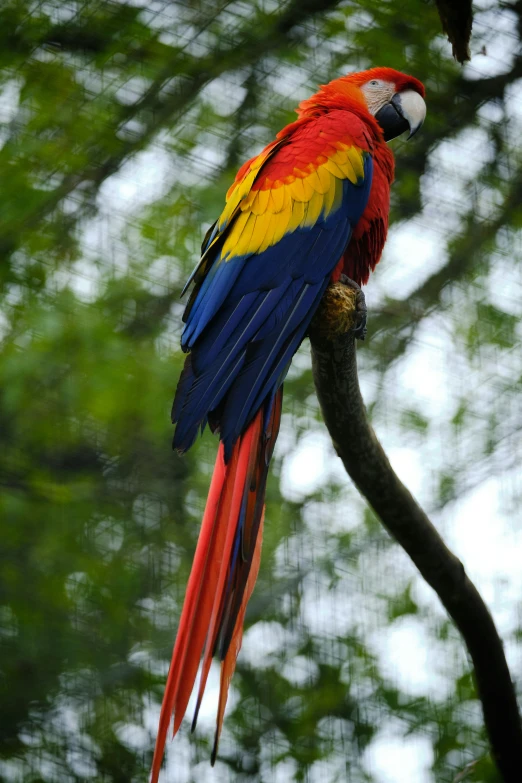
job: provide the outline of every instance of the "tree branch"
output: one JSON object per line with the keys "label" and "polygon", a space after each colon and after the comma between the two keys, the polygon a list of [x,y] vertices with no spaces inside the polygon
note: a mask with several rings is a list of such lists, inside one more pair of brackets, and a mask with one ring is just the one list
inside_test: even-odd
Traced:
{"label": "tree branch", "polygon": [[494,759],[505,783],[518,783],[522,769],[522,728],[515,692],[500,639],[493,620],[478,591],[468,577],[460,560],[448,549],[435,528],[408,490],[397,477],[367,418],[358,382],[353,324],[357,295],[350,289],[340,296],[341,282],[329,287],[310,330],[314,381],[325,421],[337,452],[348,474],[380,518],[386,528],[408,554],[424,578],[435,591],[462,635],[473,663],[476,683]]}
{"label": "tree branch", "polygon": [[472,0],[435,0],[441,21],[443,29],[452,45],[453,55],[461,64],[470,59],[469,41],[470,42],[473,18],[472,4]]}

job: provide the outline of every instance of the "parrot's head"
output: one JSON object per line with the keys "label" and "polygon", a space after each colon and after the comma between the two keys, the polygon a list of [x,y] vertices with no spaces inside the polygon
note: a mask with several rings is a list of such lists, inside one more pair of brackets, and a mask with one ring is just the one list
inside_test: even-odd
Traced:
{"label": "parrot's head", "polygon": [[409,130],[409,138],[415,134],[423,124],[426,114],[425,94],[424,85],[417,79],[390,68],[372,68],[367,71],[349,75],[347,79],[358,86],[364,97],[368,110],[376,119],[383,131],[385,142],[393,139]]}
{"label": "parrot's head", "polygon": [[386,142],[409,130],[409,138],[415,134],[423,124],[426,114],[426,105],[424,101],[425,90],[423,84],[415,78],[393,69],[385,67],[379,67],[347,75],[322,86],[317,94],[302,102],[298,110],[300,116],[319,114],[333,109],[347,107],[353,110],[361,109],[373,116],[382,130]]}

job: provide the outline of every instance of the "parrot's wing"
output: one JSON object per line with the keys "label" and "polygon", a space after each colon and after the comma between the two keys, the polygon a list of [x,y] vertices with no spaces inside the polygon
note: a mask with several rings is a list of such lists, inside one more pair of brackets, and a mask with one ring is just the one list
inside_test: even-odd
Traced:
{"label": "parrot's wing", "polygon": [[286,143],[276,142],[256,168],[250,164],[228,193],[226,207],[207,242],[205,269],[195,274],[196,286],[188,306],[181,347],[191,352],[179,383],[173,409],[173,421],[178,422],[173,445],[182,451],[187,449],[208,417],[214,428],[219,428],[227,460],[233,444],[263,402],[280,387],[292,358],[303,338],[329,280],[368,201],[373,169],[370,144],[362,121],[347,112],[331,112],[322,127],[319,120],[299,126]]}
{"label": "parrot's wing", "polygon": [[198,289],[198,285],[204,278],[217,254],[220,245],[241,209],[242,202],[248,195],[252,186],[258,177],[263,167],[279,148],[287,142],[285,137],[270,144],[257,156],[249,160],[240,168],[233,184],[227,193],[225,208],[219,218],[209,229],[204,238],[201,249],[201,258],[185,284],[181,294],[183,296],[192,282],[196,283],[193,293],[185,311],[184,320],[187,320],[188,313]]}

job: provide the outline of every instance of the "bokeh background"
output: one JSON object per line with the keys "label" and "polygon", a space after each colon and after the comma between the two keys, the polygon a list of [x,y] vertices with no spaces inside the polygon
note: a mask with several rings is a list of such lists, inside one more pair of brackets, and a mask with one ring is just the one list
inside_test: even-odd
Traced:
{"label": "bokeh background", "polygon": [[[3,0],[0,13],[0,777],[6,783],[146,782],[171,650],[216,450],[216,441],[207,432],[185,458],[171,452],[169,410],[180,368],[181,286],[197,259],[202,236],[218,214],[236,169],[293,117],[292,108],[324,82],[354,69],[383,64],[412,73],[426,83],[429,115],[422,132],[411,142],[396,141],[397,168],[390,237],[381,263],[367,288],[369,336],[358,352],[362,389],[371,417],[395,468],[462,560],[494,613],[519,692],[522,686],[522,476],[522,323],[522,2],[483,0],[476,4],[471,62],[462,68],[454,62],[433,3],[420,0],[288,0],[85,1]],[[249,610],[244,644],[229,701],[218,762],[212,771],[208,763],[216,703],[217,671],[213,669],[197,732],[191,737],[188,720],[167,752],[164,782],[448,783],[460,779],[494,783],[495,777],[465,649],[436,599],[345,477],[322,424],[311,378],[309,346],[302,345],[285,384],[284,416],[269,487],[261,574]]]}

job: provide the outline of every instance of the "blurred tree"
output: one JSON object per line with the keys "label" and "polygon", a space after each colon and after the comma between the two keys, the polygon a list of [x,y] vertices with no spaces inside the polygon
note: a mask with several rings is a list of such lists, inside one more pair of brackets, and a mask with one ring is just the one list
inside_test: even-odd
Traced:
{"label": "blurred tree", "polygon": [[[471,63],[462,69],[454,63],[434,3],[348,2],[138,2],[5,0],[0,9],[0,292],[1,546],[0,553],[0,779],[8,781],[146,781],[165,675],[212,465],[216,442],[207,434],[183,460],[170,452],[169,409],[179,370],[180,288],[197,257],[201,236],[215,218],[237,165],[267,142],[292,116],[292,108],[319,84],[351,69],[381,64],[412,72],[428,86],[429,120],[414,142],[394,144],[398,157],[390,241],[380,268],[368,288],[371,334],[359,357],[363,389],[376,427],[401,475],[447,534],[489,600],[506,640],[509,660],[520,678],[522,621],[516,607],[522,587],[516,547],[521,535],[519,462],[522,430],[521,282],[520,268],[522,5],[497,1],[476,5]],[[468,780],[495,781],[469,670],[459,641],[441,609],[339,471],[314,398],[307,346],[302,347],[286,384],[285,413],[268,500],[263,561],[216,769],[207,767],[214,709],[211,689],[196,737],[183,733],[170,750],[165,778],[174,781],[451,781],[475,759]]]}

